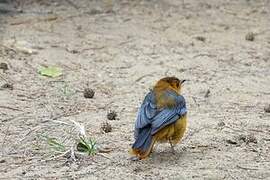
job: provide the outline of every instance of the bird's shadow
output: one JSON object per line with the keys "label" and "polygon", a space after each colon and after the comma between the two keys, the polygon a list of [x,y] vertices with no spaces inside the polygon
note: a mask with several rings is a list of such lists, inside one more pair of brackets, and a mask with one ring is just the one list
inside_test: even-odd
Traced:
{"label": "bird's shadow", "polygon": [[179,159],[185,158],[185,154],[187,153],[186,149],[182,148],[178,148],[173,151],[169,148],[168,149],[156,150],[150,154],[149,161],[151,161],[155,163],[169,162],[176,161],[181,160]]}

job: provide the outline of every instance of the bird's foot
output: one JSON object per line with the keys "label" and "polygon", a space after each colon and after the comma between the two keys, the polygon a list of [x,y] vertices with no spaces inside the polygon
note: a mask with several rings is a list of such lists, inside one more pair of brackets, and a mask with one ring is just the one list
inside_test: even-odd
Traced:
{"label": "bird's foot", "polygon": [[174,148],[174,146],[171,141],[172,140],[169,140],[171,148],[171,150],[172,154],[176,154],[176,152]]}
{"label": "bird's foot", "polygon": [[139,161],[140,159],[140,158],[136,156],[132,156],[134,157],[129,158],[129,160],[134,161]]}
{"label": "bird's foot", "polygon": [[174,146],[171,146],[171,150],[172,154],[174,154],[175,156],[176,152],[174,148]]}

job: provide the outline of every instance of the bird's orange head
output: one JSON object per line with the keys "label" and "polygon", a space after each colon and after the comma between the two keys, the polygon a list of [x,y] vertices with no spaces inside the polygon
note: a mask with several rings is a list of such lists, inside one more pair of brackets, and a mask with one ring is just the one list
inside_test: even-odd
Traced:
{"label": "bird's orange head", "polygon": [[178,78],[174,77],[167,77],[163,78],[158,81],[154,87],[154,91],[158,92],[163,91],[169,89],[170,89],[178,93],[179,95],[181,92],[181,88],[183,84],[186,80],[179,80]]}

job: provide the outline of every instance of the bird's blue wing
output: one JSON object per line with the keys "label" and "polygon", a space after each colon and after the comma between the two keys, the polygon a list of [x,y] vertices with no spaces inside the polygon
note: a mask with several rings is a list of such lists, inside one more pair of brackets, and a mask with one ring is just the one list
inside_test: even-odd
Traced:
{"label": "bird's blue wing", "polygon": [[156,102],[154,92],[152,91],[147,94],[139,110],[135,126],[135,139],[137,136],[138,130],[147,126],[150,126],[152,130],[151,129],[151,134],[154,134],[162,128],[178,120],[180,116],[184,115],[187,112],[186,105],[184,97],[172,91],[169,90],[164,92],[164,94],[168,99],[172,99],[176,102],[174,107],[165,107],[161,109],[157,109]]}
{"label": "bird's blue wing", "polygon": [[158,110],[156,106],[155,97],[153,91],[150,91],[146,96],[140,108],[138,113],[136,122],[135,127],[137,129],[142,128],[149,124],[151,124],[151,120],[155,117],[158,112]]}
{"label": "bird's blue wing", "polygon": [[182,116],[185,114],[186,114],[187,110],[186,107],[181,106],[177,106],[173,108],[165,108],[152,119],[152,121],[151,125],[152,129],[151,134],[154,134],[164,127],[175,122]]}

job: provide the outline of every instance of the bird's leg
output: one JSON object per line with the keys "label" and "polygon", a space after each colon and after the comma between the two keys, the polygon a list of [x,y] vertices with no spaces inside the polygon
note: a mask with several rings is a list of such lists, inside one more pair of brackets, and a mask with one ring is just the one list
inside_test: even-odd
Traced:
{"label": "bird's leg", "polygon": [[134,157],[129,158],[129,160],[134,161],[139,161],[140,159],[140,158],[136,156],[132,156]]}
{"label": "bird's leg", "polygon": [[152,150],[151,148],[151,153],[153,153],[157,148],[157,144],[153,145]]}
{"label": "bird's leg", "polygon": [[169,139],[169,141],[171,148],[173,154],[175,154],[175,151],[174,146],[171,141],[171,139]]}

